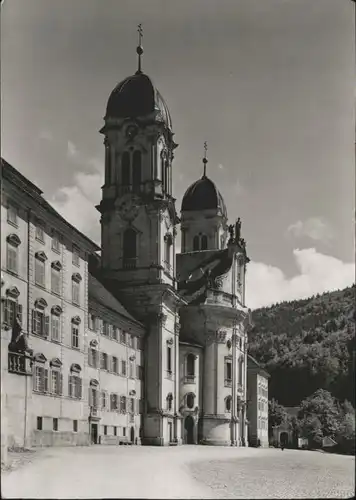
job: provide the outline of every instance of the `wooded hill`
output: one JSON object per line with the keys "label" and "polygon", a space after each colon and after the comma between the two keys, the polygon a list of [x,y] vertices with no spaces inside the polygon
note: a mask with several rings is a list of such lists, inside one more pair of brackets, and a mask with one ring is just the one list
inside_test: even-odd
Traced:
{"label": "wooded hill", "polygon": [[348,399],[355,407],[355,393],[354,389],[355,371],[355,284],[353,286],[340,291],[329,292],[306,299],[286,302],[255,310],[252,314],[254,325],[249,335],[249,352],[272,375],[269,384],[269,399],[274,398],[283,406],[296,406],[305,398],[320,388],[330,391],[332,395],[342,401]]}

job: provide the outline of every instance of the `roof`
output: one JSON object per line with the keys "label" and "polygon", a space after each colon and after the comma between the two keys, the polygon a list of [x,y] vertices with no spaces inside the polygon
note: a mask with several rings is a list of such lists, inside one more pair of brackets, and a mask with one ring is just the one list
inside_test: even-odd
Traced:
{"label": "roof", "polygon": [[248,359],[248,369],[253,369],[259,372],[259,373],[267,378],[270,378],[270,374],[259,364],[255,358],[253,358],[249,353],[247,357]]}
{"label": "roof", "polygon": [[88,287],[89,293],[89,298],[93,299],[105,307],[110,309],[121,316],[125,319],[144,329],[144,325],[134,318],[125,308],[118,300],[118,299],[111,294],[99,280],[89,273]]}
{"label": "roof", "polygon": [[212,180],[205,175],[201,178],[194,182],[186,191],[183,197],[181,209],[183,211],[197,211],[213,209],[218,210],[218,208],[227,219],[227,211],[225,203],[221,194]]}
{"label": "roof", "polygon": [[26,193],[30,197],[40,206],[50,214],[58,219],[62,223],[66,225],[68,229],[75,233],[76,237],[82,238],[93,252],[100,250],[99,246],[82,233],[59,214],[42,196],[43,192],[16,169],[3,158],[1,158],[2,173],[2,177],[18,187],[22,191]]}
{"label": "roof", "polygon": [[134,118],[148,115],[156,111],[156,119],[165,123],[168,128],[172,129],[172,123],[170,114],[167,106],[163,98],[159,92],[154,86],[150,78],[146,75],[142,73],[137,73],[126,78],[117,85],[112,92],[107,103],[106,118]]}

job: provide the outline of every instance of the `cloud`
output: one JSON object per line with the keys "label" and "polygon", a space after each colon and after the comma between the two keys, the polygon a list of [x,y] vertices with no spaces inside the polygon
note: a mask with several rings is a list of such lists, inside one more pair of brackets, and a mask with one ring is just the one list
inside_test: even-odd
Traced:
{"label": "cloud", "polygon": [[52,133],[48,130],[42,130],[41,132],[40,130],[39,136],[38,136],[40,140],[49,141],[53,141],[53,137]]}
{"label": "cloud", "polygon": [[262,263],[252,261],[248,265],[246,279],[246,305],[252,309],[270,305],[274,303],[309,297],[318,293],[345,288],[355,282],[355,263],[346,263],[334,257],[317,252],[315,248],[293,249],[294,258],[299,271],[298,274],[291,278],[287,278],[281,269]]}
{"label": "cloud", "polygon": [[221,164],[218,164],[218,169],[223,170],[224,168],[225,167]]}
{"label": "cloud", "polygon": [[75,185],[62,187],[58,190],[50,201],[53,207],[70,223],[90,238],[100,245],[100,215],[95,206],[100,202],[101,196],[101,187],[104,181],[103,174],[96,173],[91,174],[80,172],[75,175]]}
{"label": "cloud", "polygon": [[68,141],[67,144],[67,153],[68,157],[73,158],[77,157],[79,154],[79,152],[76,146],[72,141]]}
{"label": "cloud", "polygon": [[303,237],[307,237],[315,241],[322,241],[328,243],[334,236],[333,232],[327,221],[321,217],[312,217],[304,221],[299,220],[291,225],[287,228],[287,234],[291,235],[297,238]]}

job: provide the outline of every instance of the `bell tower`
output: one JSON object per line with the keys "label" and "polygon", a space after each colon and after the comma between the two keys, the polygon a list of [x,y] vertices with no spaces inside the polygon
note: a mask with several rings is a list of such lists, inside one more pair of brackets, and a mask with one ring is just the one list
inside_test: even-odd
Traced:
{"label": "bell tower", "polygon": [[142,70],[142,26],[138,25],[139,44],[137,48],[138,68],[135,74],[126,78],[115,87],[108,100],[104,126],[100,132],[104,135],[105,155],[105,182],[102,188],[102,199],[100,204],[102,244],[101,275],[106,284],[129,311],[146,326],[146,336],[144,340],[144,393],[142,397],[144,404],[142,444],[165,445],[173,441],[180,443],[180,429],[178,413],[179,375],[177,370],[179,351],[179,318],[178,311],[182,301],[176,290],[175,248],[176,226],[180,222],[175,209],[175,200],[172,193],[172,165],[176,144],[173,138],[172,123],[167,105],[149,77]]}
{"label": "bell tower", "polygon": [[227,240],[227,212],[224,200],[221,194],[212,180],[208,178],[206,173],[208,160],[207,157],[207,142],[204,143],[203,172],[202,177],[192,184],[187,190],[183,198],[181,210],[182,217],[181,224],[182,241],[181,250],[181,254],[199,251],[214,250],[220,250],[226,248]]}

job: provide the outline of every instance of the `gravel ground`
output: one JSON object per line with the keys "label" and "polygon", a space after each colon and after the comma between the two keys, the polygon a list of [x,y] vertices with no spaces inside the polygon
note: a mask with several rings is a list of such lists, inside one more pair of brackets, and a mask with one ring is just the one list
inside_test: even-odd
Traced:
{"label": "gravel ground", "polygon": [[315,452],[291,450],[274,450],[261,450],[261,456],[247,457],[230,460],[210,460],[195,462],[190,465],[192,476],[214,490],[214,496],[221,498],[252,498],[256,499],[279,498],[349,498],[355,496],[355,461],[354,457],[326,454]]}
{"label": "gravel ground", "polygon": [[49,448],[41,451],[32,462],[13,470],[3,471],[2,476],[2,498],[217,498],[346,498],[354,495],[354,457],[334,455],[305,451],[246,448],[226,448],[203,446],[183,446],[174,448],[94,446],[70,448]]}

